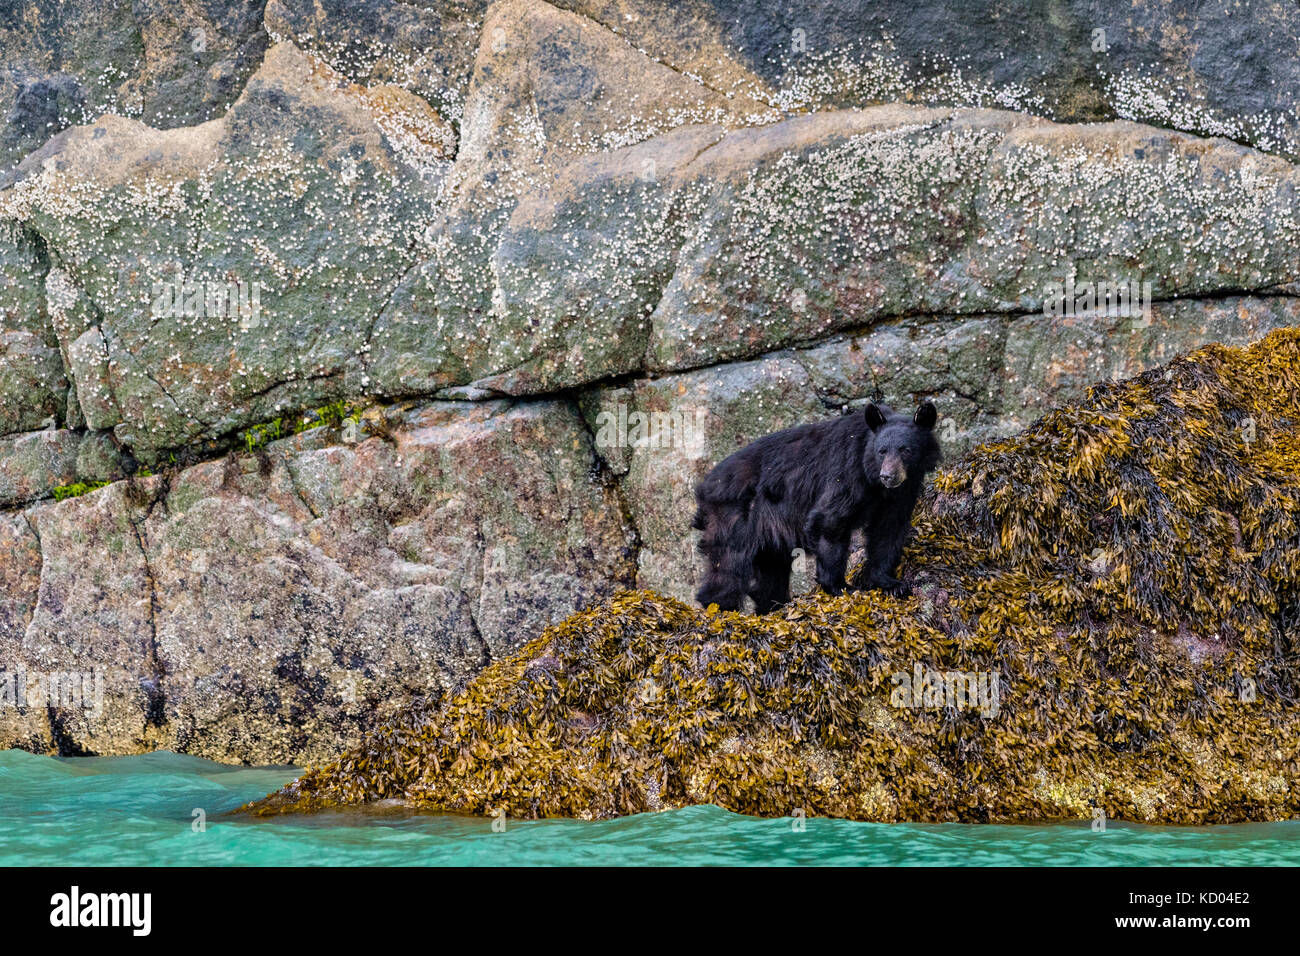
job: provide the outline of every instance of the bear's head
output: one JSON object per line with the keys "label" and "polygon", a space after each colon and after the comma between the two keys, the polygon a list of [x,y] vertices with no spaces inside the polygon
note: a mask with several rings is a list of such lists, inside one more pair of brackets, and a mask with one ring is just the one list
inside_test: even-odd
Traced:
{"label": "bear's head", "polygon": [[918,482],[941,462],[942,455],[934,429],[937,419],[937,408],[928,400],[921,403],[913,416],[896,413],[886,405],[868,404],[864,412],[869,433],[864,453],[864,468],[869,479],[891,489],[899,487],[911,479]]}

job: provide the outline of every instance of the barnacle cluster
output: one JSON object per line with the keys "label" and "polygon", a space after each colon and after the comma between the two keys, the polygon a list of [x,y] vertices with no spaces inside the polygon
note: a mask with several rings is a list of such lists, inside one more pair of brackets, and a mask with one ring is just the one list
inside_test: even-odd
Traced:
{"label": "barnacle cluster", "polygon": [[[644,591],[626,592],[551,627],[511,658],[496,662],[427,717],[413,715],[372,733],[360,746],[245,810],[261,815],[397,800],[420,809],[481,814],[599,818],[706,802],[755,815],[811,814],[870,820],[989,821],[1106,815],[1145,822],[1198,823],[1283,819],[1300,815],[1300,331],[1282,329],[1245,350],[1212,345],[1126,382],[1099,384],[1078,404],[1052,411],[1014,438],[981,447],[939,473],[921,508],[902,569],[917,591],[902,601],[873,592],[804,596],[770,617],[702,610]],[[1000,691],[995,712],[957,706],[901,706],[893,690],[918,665],[924,669],[992,674]]]}

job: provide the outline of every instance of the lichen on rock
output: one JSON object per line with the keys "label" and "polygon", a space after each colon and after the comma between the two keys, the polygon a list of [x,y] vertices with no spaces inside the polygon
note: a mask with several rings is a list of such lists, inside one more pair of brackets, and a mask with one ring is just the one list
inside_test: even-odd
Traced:
{"label": "lichen on rock", "polygon": [[[983,445],[938,474],[920,509],[902,570],[918,590],[903,601],[872,592],[804,596],[767,618],[697,609],[647,591],[627,591],[553,626],[514,656],[494,663],[428,718],[396,720],[361,745],[245,810],[260,815],[398,800],[421,810],[599,818],[708,802],[753,815],[823,815],[868,820],[1001,821],[1105,815],[1142,822],[1205,823],[1291,818],[1300,806],[1300,329],[1282,329],[1244,350],[1211,345],[1128,381],[1096,386],[1084,401],[1055,409],[1009,440]],[[933,674],[975,677],[997,692],[976,706],[927,677],[914,677]]]}

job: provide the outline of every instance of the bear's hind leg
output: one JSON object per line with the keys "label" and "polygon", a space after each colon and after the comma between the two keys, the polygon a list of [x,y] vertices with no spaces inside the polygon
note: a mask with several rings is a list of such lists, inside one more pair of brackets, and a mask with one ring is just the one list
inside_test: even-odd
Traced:
{"label": "bear's hind leg", "polygon": [[[816,579],[823,591],[832,596],[841,595],[846,589],[845,574],[847,567],[852,530],[840,508],[826,508],[818,507],[809,517],[804,529],[803,540],[812,543],[816,561]],[[831,505],[843,504],[832,499]]]}
{"label": "bear's hind leg", "polygon": [[739,611],[749,590],[753,571],[753,550],[747,522],[749,509],[746,502],[731,502],[723,503],[702,501],[693,525],[702,532],[698,548],[705,561],[703,582],[696,595],[697,602],[705,608],[714,603],[722,610]]}
{"label": "bear's hind leg", "polygon": [[741,609],[748,590],[752,569],[749,555],[733,546],[738,523],[733,516],[726,516],[720,521],[716,520],[705,522],[706,528],[699,545],[699,550],[705,560],[704,579],[696,595],[697,601],[703,608],[715,603],[721,610],[736,611]]}

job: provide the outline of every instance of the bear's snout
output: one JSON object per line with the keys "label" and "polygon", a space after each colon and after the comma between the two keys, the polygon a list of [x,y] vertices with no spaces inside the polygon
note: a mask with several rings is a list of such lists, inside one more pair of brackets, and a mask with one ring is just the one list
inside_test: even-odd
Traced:
{"label": "bear's snout", "polygon": [[890,489],[897,487],[905,482],[907,475],[906,468],[901,459],[895,455],[885,457],[879,476],[881,484]]}

